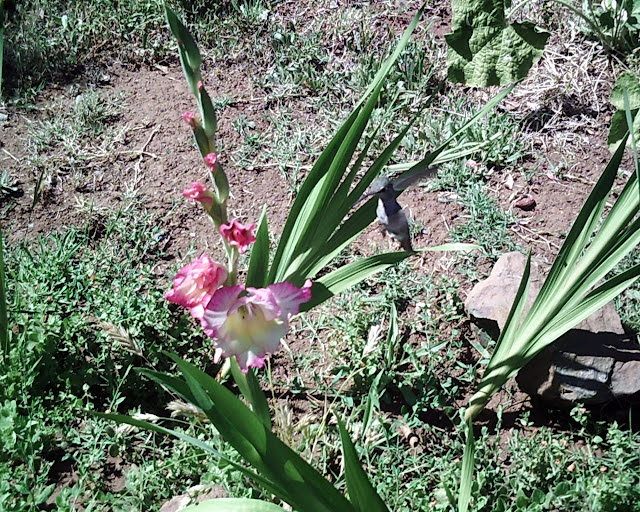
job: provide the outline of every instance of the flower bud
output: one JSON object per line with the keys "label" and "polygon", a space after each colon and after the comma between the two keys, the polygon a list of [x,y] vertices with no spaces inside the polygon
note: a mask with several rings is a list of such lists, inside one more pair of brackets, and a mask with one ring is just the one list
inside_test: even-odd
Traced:
{"label": "flower bud", "polygon": [[165,293],[165,298],[171,302],[181,305],[189,309],[192,315],[196,318],[201,319],[209,301],[216,291],[227,279],[227,272],[223,265],[213,261],[204,253],[201,257],[179,270],[173,281],[173,288]]}
{"label": "flower bud", "polygon": [[204,158],[204,160],[207,165],[212,172],[215,173],[217,165],[217,155],[214,153],[208,153]]}
{"label": "flower bud", "polygon": [[236,247],[241,255],[246,252],[247,248],[256,241],[255,233],[257,225],[254,223],[243,225],[236,220],[232,220],[230,223],[221,225],[220,227],[220,231],[222,235],[229,243],[232,247]]}
{"label": "flower bud", "polygon": [[199,182],[193,182],[189,188],[184,189],[182,193],[185,198],[192,199],[197,201],[201,203],[207,211],[210,211],[214,203],[214,195],[211,191],[207,189],[205,185]]}
{"label": "flower bud", "polygon": [[185,122],[195,131],[196,130],[198,126],[198,122],[196,118],[194,113],[190,111],[186,111],[188,112],[183,113],[182,117]]}

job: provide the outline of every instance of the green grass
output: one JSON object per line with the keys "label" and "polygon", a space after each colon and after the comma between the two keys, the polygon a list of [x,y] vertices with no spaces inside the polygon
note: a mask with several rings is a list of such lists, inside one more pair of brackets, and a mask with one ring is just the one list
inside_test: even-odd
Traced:
{"label": "green grass", "polygon": [[487,192],[483,186],[477,184],[468,188],[459,200],[468,210],[467,221],[456,225],[451,233],[454,240],[462,242],[470,242],[479,244],[487,254],[494,257],[516,248],[509,234],[509,227],[515,224],[516,219],[513,213],[504,211]]}
{"label": "green grass", "polygon": [[114,58],[128,61],[154,61],[167,55],[169,39],[165,30],[160,1],[156,0],[113,2],[102,0],[89,2],[73,1],[62,4],[45,0],[29,0],[24,2],[16,2],[12,10],[7,9],[7,23],[5,29],[5,64],[7,68],[5,85],[9,97],[31,97],[52,81],[68,81],[69,77],[86,71],[90,77],[97,81],[101,65],[110,64]]}
{"label": "green grass", "polygon": [[[187,445],[141,433],[127,434],[117,431],[112,423],[86,416],[88,410],[135,411],[164,415],[164,405],[173,398],[134,372],[136,365],[168,370],[162,350],[174,351],[209,367],[209,344],[186,317],[174,313],[161,296],[167,282],[159,282],[155,267],[164,254],[162,249],[164,234],[151,217],[132,207],[93,220],[90,225],[38,239],[34,244],[23,243],[6,249],[7,290],[11,329],[9,355],[0,363],[0,435],[3,445],[1,486],[2,510],[34,510],[51,495],[61,477],[60,466],[74,475],[57,500],[60,510],[72,509],[73,502],[97,510],[142,510],[155,507],[192,485],[209,482],[221,484],[241,496],[245,486],[234,485],[227,470]],[[121,327],[140,349],[139,356],[112,341],[102,322]],[[115,462],[127,471],[126,487],[115,494],[104,475]],[[187,430],[199,427],[184,424]]]}

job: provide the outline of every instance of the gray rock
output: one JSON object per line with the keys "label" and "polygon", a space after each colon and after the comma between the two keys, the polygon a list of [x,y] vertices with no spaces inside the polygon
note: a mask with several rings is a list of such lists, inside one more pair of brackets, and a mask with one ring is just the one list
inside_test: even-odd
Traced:
{"label": "gray rock", "polygon": [[[598,404],[640,392],[640,347],[634,342],[626,338],[621,321],[611,302],[556,341],[539,354],[520,371],[516,379],[521,389],[532,396],[537,396],[550,403],[561,406],[577,403]],[[479,335],[481,341],[485,346],[489,338],[496,340],[505,323],[517,291],[526,261],[525,256],[520,253],[507,253],[500,258],[488,278],[474,287],[465,301],[465,307]],[[525,307],[525,315],[531,307],[543,284],[544,280],[537,265],[532,261],[529,293]]]}
{"label": "gray rock", "polygon": [[575,329],[570,331],[544,350],[521,369],[516,378],[519,387],[529,395],[539,397],[545,401],[558,406],[569,406],[579,403],[594,405],[604,403],[640,392],[640,347],[634,342],[614,333],[594,333]]}

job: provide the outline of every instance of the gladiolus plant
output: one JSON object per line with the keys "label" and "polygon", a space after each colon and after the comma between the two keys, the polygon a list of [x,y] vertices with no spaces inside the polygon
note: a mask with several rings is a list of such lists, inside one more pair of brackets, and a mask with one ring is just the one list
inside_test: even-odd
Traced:
{"label": "gladiolus plant", "polygon": [[[195,182],[183,191],[184,196],[200,203],[220,234],[227,260],[223,265],[204,254],[178,271],[165,298],[186,308],[213,340],[215,362],[227,358],[233,378],[249,406],[216,380],[175,355],[171,355],[185,379],[143,370],[147,375],[203,411],[225,440],[233,446],[253,469],[227,461],[269,492],[299,511],[322,512],[388,511],[386,506],[376,492],[359,463],[356,451],[343,424],[337,421],[343,448],[348,499],[318,472],[272,433],[270,411],[254,370],[263,366],[266,357],[277,350],[289,330],[292,317],[306,311],[374,274],[414,255],[408,251],[391,252],[360,259],[329,272],[324,270],[344,248],[375,219],[376,199],[358,203],[359,198],[385,167],[412,125],[405,126],[376,159],[369,156],[370,141],[357,153],[386,77],[408,41],[420,18],[421,10],[403,35],[394,53],[383,63],[365,95],[319,157],[299,190],[272,258],[269,249],[269,236],[266,211],[255,225],[228,218],[229,185],[216,144],[217,118],[200,72],[201,58],[198,48],[190,33],[171,9],[165,6],[168,23],[176,39],[185,78],[200,107],[198,114],[187,112],[182,117],[190,127],[210,178],[210,185]],[[404,175],[411,177],[422,172],[436,160],[445,161],[446,148],[457,137],[500,102],[511,91],[511,86],[494,98],[455,133],[421,161],[410,166]],[[114,414],[109,418],[182,438],[217,456],[222,455],[202,441],[161,426]],[[238,278],[238,262],[251,246],[251,254],[247,274]],[[478,147],[451,152],[449,159],[464,156]],[[245,510],[268,510],[251,504],[248,499]],[[450,245],[428,250],[445,250],[455,248]],[[367,170],[363,168],[364,161],[373,161]]]}

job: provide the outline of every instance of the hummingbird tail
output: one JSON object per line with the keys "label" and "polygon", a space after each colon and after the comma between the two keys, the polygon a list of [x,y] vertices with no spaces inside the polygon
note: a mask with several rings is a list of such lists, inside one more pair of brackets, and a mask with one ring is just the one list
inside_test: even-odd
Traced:
{"label": "hummingbird tail", "polygon": [[405,238],[401,240],[401,245],[404,250],[410,252],[415,252],[412,246],[410,238]]}

